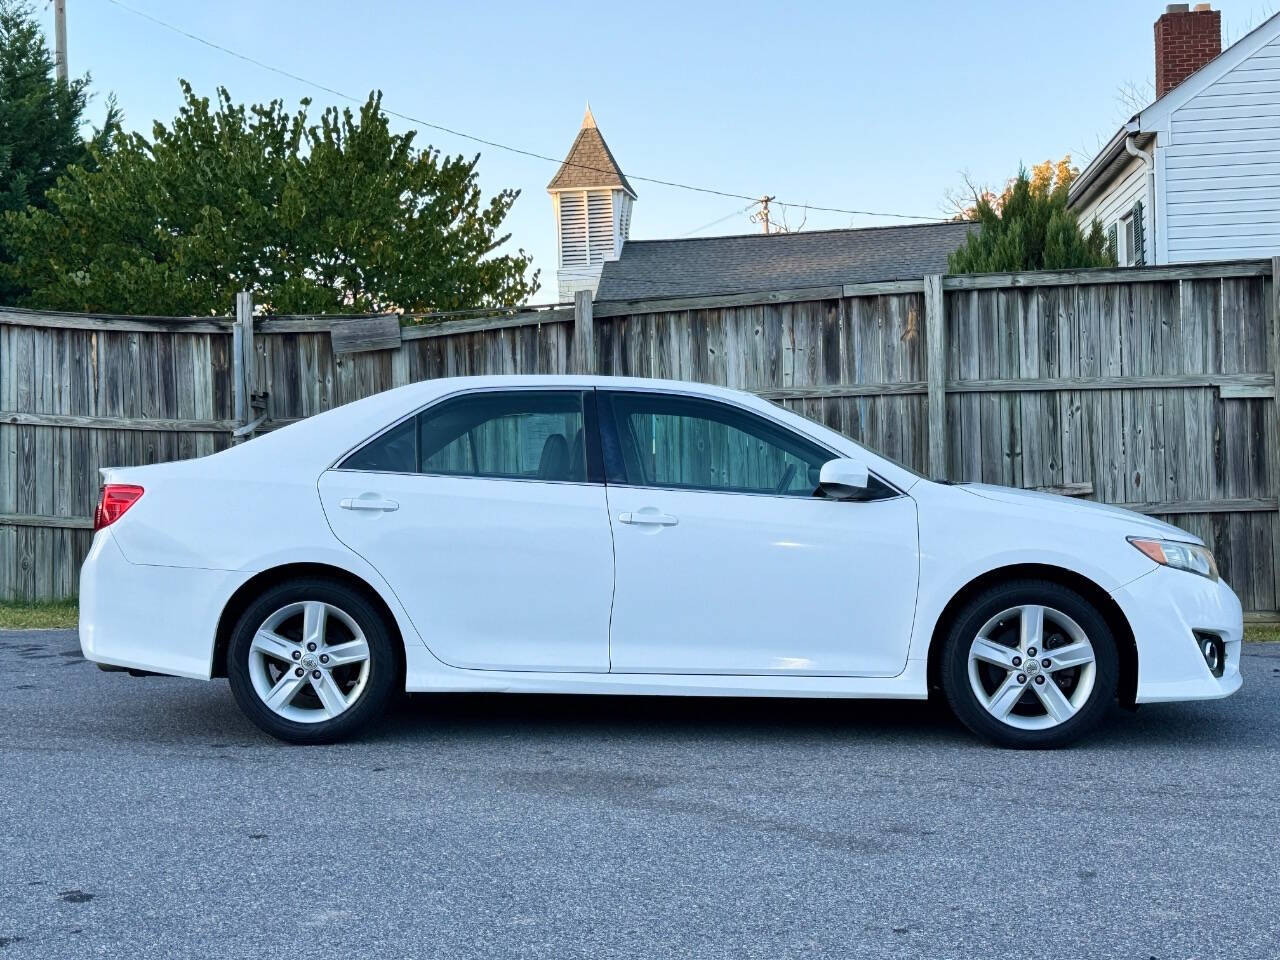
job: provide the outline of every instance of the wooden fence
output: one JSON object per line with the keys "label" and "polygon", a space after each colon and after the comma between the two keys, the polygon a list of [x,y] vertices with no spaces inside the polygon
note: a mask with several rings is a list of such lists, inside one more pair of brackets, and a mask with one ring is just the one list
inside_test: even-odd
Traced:
{"label": "wooden fence", "polygon": [[87,549],[99,465],[147,463],[210,453],[232,442],[232,433],[269,429],[403,383],[448,375],[582,371],[714,382],[750,390],[840,430],[895,459],[936,476],[1064,491],[1158,515],[1207,539],[1248,610],[1267,615],[1277,611],[1280,539],[1277,454],[1275,262],[1270,260],[1158,268],[950,277],[740,295],[592,304],[583,294],[575,305],[398,326],[384,318],[254,318],[246,296],[238,300],[236,317],[192,319],[90,317],[0,311],[0,598],[73,594],[79,562]]}

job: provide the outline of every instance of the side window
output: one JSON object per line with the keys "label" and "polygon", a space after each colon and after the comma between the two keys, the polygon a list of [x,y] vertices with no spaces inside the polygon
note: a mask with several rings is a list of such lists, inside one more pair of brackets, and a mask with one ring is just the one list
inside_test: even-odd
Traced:
{"label": "side window", "polygon": [[341,465],[343,469],[396,473],[412,473],[417,471],[417,437],[416,418],[411,418],[376,438],[347,457]]}
{"label": "side window", "polygon": [[702,399],[639,393],[613,393],[607,395],[621,448],[618,452],[626,482],[635,485],[810,497],[817,491],[820,468],[832,456],[826,450],[780,426],[729,405]]}
{"label": "side window", "polygon": [[585,482],[587,478],[583,396],[579,391],[495,391],[467,394],[443,401],[366,445],[344,461],[342,468],[493,478]]}
{"label": "side window", "polygon": [[502,478],[586,482],[586,449],[582,394],[578,392],[537,391],[521,392],[494,391],[455,398],[419,415],[419,455],[421,472],[427,473]]}

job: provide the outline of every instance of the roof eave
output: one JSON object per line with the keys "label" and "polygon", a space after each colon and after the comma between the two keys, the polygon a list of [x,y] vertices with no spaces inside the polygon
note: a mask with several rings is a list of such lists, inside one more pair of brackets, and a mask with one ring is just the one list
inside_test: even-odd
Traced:
{"label": "roof eave", "polygon": [[636,193],[627,183],[615,183],[613,184],[601,184],[583,187],[579,186],[571,187],[548,187],[546,191],[549,194],[557,194],[567,192],[581,192],[585,190],[618,190],[623,192],[630,196],[633,201],[639,199]]}
{"label": "roof eave", "polygon": [[1112,169],[1114,163],[1128,152],[1126,148],[1126,141],[1129,136],[1143,132],[1139,128],[1139,115],[1135,115],[1131,120],[1121,127],[1111,139],[1095,156],[1085,169],[1073,182],[1068,190],[1067,209],[1078,206],[1088,201],[1099,190],[1107,185],[1111,178],[1105,175]]}

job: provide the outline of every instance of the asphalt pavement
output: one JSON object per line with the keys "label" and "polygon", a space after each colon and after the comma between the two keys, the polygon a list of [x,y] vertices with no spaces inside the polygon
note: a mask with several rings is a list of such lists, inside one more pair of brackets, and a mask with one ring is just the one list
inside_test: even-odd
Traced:
{"label": "asphalt pavement", "polygon": [[366,957],[725,958],[1273,958],[1280,950],[1280,643],[1246,648],[1244,690],[1227,701],[1116,710],[1106,731],[1079,748],[1051,753],[1004,752],[976,741],[940,708],[920,703],[450,695],[408,697],[361,742],[318,748],[290,747],[268,739],[241,717],[226,684],[102,673],[81,659],[74,632],[0,632],[0,958],[362,958]]}

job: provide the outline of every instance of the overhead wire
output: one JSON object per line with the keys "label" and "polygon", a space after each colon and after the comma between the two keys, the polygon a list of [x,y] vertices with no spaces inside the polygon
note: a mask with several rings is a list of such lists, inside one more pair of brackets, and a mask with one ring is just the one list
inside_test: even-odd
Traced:
{"label": "overhead wire", "polygon": [[[355,104],[364,103],[363,99],[257,58],[248,55],[206,38],[119,0],[109,0],[112,4],[125,11],[200,44],[260,68]],[[603,173],[614,174],[614,170],[554,157],[473,134],[398,111],[382,105],[382,112],[411,124],[526,157]],[[864,216],[937,222],[944,222],[944,217],[854,209],[770,199],[775,206],[803,208],[814,211]],[[636,174],[626,173],[627,179],[678,189],[741,200],[747,200],[754,204],[760,199],[739,193]]]}

